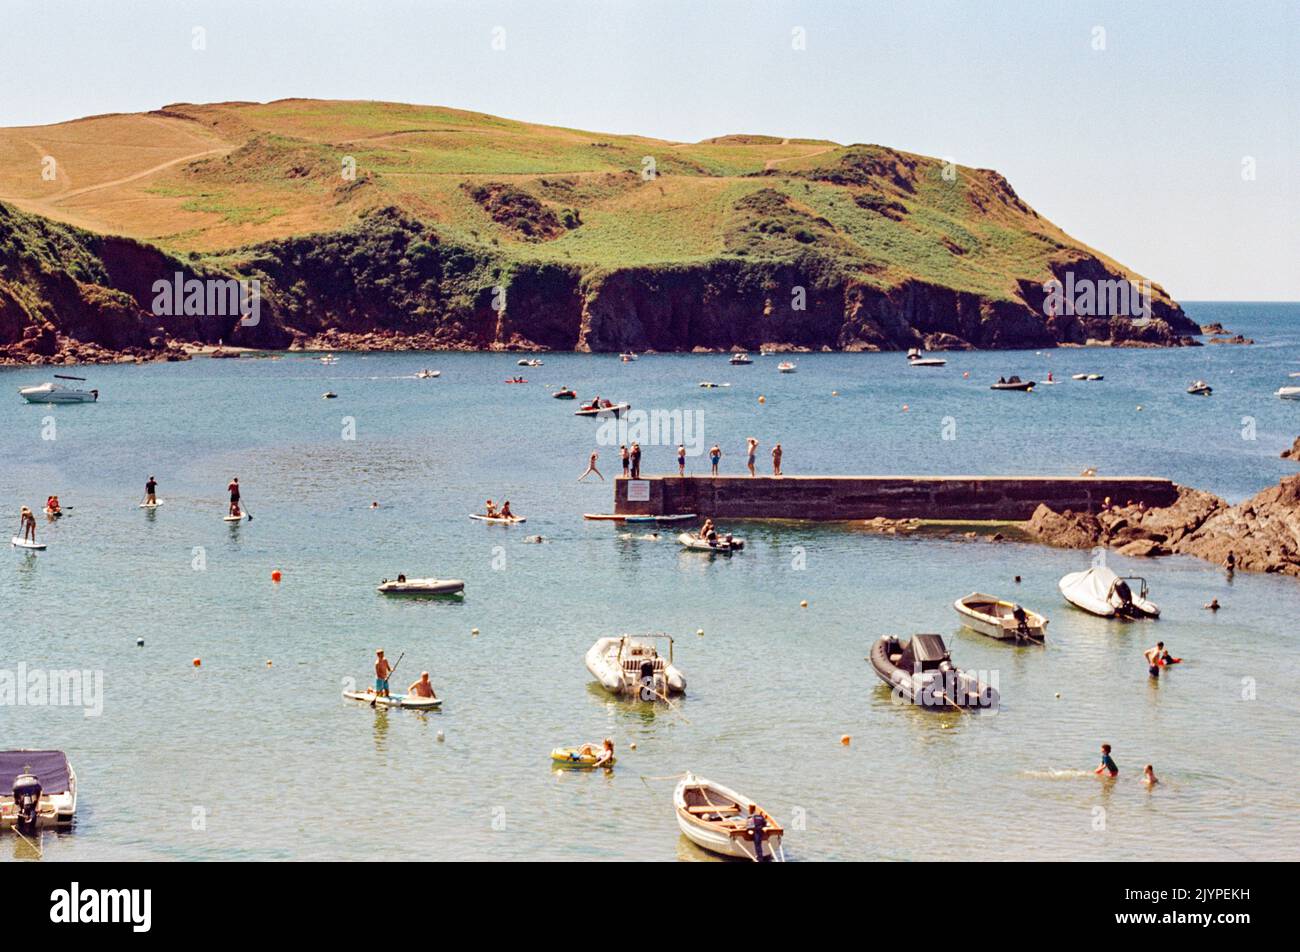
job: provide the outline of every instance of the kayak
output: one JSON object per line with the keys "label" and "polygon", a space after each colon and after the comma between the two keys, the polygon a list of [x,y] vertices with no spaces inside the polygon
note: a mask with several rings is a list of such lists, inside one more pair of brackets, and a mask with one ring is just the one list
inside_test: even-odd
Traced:
{"label": "kayak", "polygon": [[465,585],[464,580],[427,578],[415,578],[402,581],[384,579],[377,588],[378,592],[385,594],[406,594],[443,595],[462,594]]}
{"label": "kayak", "polygon": [[[593,754],[579,754],[581,747],[557,747],[550,752],[551,760],[557,764],[570,767],[581,768],[590,768],[595,766],[597,755]],[[617,762],[617,758],[612,758],[603,766],[611,767]]]}
{"label": "kayak", "polygon": [[11,537],[11,546],[32,550],[42,550],[46,549],[46,544],[26,541],[18,537]]}
{"label": "kayak", "polygon": [[584,519],[595,521],[648,522],[672,522],[693,520],[697,518],[695,513],[680,514],[644,515],[583,513]]}
{"label": "kayak", "polygon": [[442,702],[440,698],[426,698],[402,694],[393,694],[386,697],[377,696],[371,689],[366,691],[344,691],[343,696],[349,699],[361,701],[368,703],[373,702],[378,707],[391,707],[418,710],[434,710],[439,708]]}
{"label": "kayak", "polygon": [[472,520],[480,521],[492,524],[498,524],[507,525],[526,522],[526,517],[513,517],[507,518],[491,517],[481,514],[470,514],[469,517]]}
{"label": "kayak", "polygon": [[163,504],[166,500],[159,500],[154,503],[143,503],[139,504],[138,508],[145,509],[154,509]]}

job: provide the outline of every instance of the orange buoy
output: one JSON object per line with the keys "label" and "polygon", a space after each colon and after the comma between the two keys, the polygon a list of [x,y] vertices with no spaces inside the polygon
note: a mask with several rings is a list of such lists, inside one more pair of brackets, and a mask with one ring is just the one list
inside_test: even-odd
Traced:
{"label": "orange buoy", "polygon": [[800,605],[801,608],[807,608],[809,604],[807,600],[801,600]]}
{"label": "orange buoy", "polygon": [[275,583],[280,583],[282,578],[282,573],[279,569],[271,571],[271,580]]}
{"label": "orange buoy", "polygon": [[197,668],[201,666],[201,659],[197,657],[192,660],[193,667]]}
{"label": "orange buoy", "polygon": [[908,404],[904,404],[902,405],[902,409],[905,413],[906,412],[910,409]]}
{"label": "orange buoy", "polygon": [[851,743],[851,736],[846,734],[841,736],[840,741],[841,745],[845,746],[849,746]]}
{"label": "orange buoy", "polygon": [[969,378],[969,371],[965,371],[962,375],[964,379],[965,378]]}
{"label": "orange buoy", "polygon": [[760,395],[757,401],[761,404],[765,404],[766,400],[765,401],[765,396]]}

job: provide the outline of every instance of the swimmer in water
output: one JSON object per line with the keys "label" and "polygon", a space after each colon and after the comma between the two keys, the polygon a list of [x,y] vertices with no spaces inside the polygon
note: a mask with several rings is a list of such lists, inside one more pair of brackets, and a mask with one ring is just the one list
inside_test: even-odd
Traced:
{"label": "swimmer in water", "polygon": [[1153,765],[1148,764],[1144,767],[1143,774],[1143,783],[1149,787],[1154,786],[1160,782],[1154,773]]}
{"label": "swimmer in water", "polygon": [[1101,762],[1094,772],[1097,776],[1105,772],[1112,778],[1116,778],[1120,770],[1111,756],[1111,746],[1108,742],[1101,745]]}
{"label": "swimmer in water", "polygon": [[1210,602],[1205,604],[1203,607],[1205,610],[1209,610],[1216,613],[1220,608],[1220,604],[1216,598],[1212,598]]}

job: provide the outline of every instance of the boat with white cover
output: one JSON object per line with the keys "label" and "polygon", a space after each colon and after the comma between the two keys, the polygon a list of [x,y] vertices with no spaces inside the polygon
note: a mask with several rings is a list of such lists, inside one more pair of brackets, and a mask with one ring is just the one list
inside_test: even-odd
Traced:
{"label": "boat with white cover", "polygon": [[383,579],[377,589],[378,593],[396,595],[451,595],[463,593],[465,581],[456,579],[418,578],[407,579],[400,578],[396,580]]}
{"label": "boat with white cover", "polygon": [[[1159,607],[1148,599],[1148,587],[1145,579],[1138,577],[1121,577],[1106,566],[1095,566],[1085,571],[1068,574],[1059,580],[1059,588],[1066,600],[1080,609],[1102,617],[1140,618],[1145,617],[1154,618],[1160,615]],[[1134,594],[1129,582],[1139,582],[1138,593]]]}
{"label": "boat with white cover", "polygon": [[983,593],[974,592],[955,601],[954,607],[964,626],[992,638],[1022,643],[1043,644],[1048,620],[1040,614],[1024,608],[1018,604]]}
{"label": "boat with white cover", "polygon": [[1300,400],[1300,386],[1286,386],[1278,389],[1275,394],[1278,398],[1292,400]]}
{"label": "boat with white cover", "polygon": [[[674,663],[673,655],[674,641],[668,634],[637,635],[625,635],[601,638],[587,651],[585,658],[586,667],[607,691],[621,696],[637,698],[646,701],[665,700],[669,697],[684,694],[686,683],[684,676]],[[655,642],[667,640],[667,658],[660,652]]]}
{"label": "boat with white cover", "polygon": [[24,834],[44,828],[65,827],[74,821],[77,804],[77,778],[72,766],[63,751],[17,749],[0,752],[0,830],[15,828]]}
{"label": "boat with white cover", "polygon": [[[65,384],[54,382],[48,382],[40,385],[19,389],[18,393],[29,403],[38,404],[67,404],[97,402],[99,393],[97,389],[79,389]],[[86,378],[54,374],[56,380],[71,380],[84,382]]]}
{"label": "boat with white cover", "polygon": [[[727,787],[687,772],[674,790],[673,799],[680,831],[696,845],[718,855],[754,861],[785,861],[782,843],[783,829],[773,817],[753,800]],[[764,822],[761,837],[762,856],[757,853],[755,832],[749,821],[751,805]]]}

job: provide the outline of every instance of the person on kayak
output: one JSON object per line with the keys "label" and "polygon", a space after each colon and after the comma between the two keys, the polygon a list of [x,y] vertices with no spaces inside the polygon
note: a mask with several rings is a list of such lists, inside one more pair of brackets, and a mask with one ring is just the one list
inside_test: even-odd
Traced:
{"label": "person on kayak", "polygon": [[1108,742],[1101,745],[1101,762],[1094,772],[1095,774],[1099,775],[1105,772],[1112,778],[1116,778],[1120,770],[1111,756],[1111,746]]}
{"label": "person on kayak", "polygon": [[416,697],[434,699],[437,697],[430,680],[430,675],[428,671],[421,672],[420,678],[408,687],[407,694]]}
{"label": "person on kayak", "polygon": [[145,485],[145,491],[146,495],[145,502],[148,505],[157,505],[156,494],[157,483],[154,476],[150,475]]}
{"label": "person on kayak", "polygon": [[392,671],[392,666],[386,658],[383,649],[378,649],[376,653],[374,694],[384,697],[389,697],[389,687],[388,678]]}
{"label": "person on kayak", "polygon": [[46,510],[50,516],[58,516],[62,514],[60,504],[57,495],[52,495],[47,498]]}
{"label": "person on kayak", "polygon": [[20,518],[20,530],[23,540],[35,544],[36,542],[36,521],[32,512],[26,505],[21,507]]}
{"label": "person on kayak", "polygon": [[229,514],[233,516],[241,515],[240,506],[240,488],[238,478],[234,477],[227,488],[230,495],[230,505]]}

